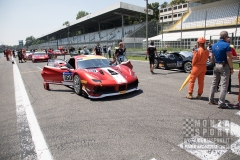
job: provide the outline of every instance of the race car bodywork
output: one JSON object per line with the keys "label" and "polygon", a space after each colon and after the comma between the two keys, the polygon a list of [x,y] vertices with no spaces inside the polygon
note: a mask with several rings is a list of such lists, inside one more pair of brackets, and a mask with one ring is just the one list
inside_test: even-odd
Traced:
{"label": "race car bodywork", "polygon": [[39,61],[48,61],[49,57],[46,53],[47,52],[36,52],[32,54],[32,61],[33,63]]}
{"label": "race car bodywork", "polygon": [[49,91],[49,84],[57,84],[69,86],[73,88],[76,94],[85,96],[93,99],[96,98],[102,98],[108,96],[118,95],[123,94],[134,91],[139,90],[138,83],[138,78],[132,70],[130,61],[116,66],[109,66],[109,60],[104,57],[100,56],[90,55],[78,55],[80,56],[75,56],[65,61],[56,59],[51,59],[48,61],[48,65],[44,67],[41,74],[44,80],[44,88]]}
{"label": "race car bodywork", "polygon": [[[155,68],[172,69],[182,69],[187,73],[191,72],[192,67],[192,63],[193,53],[188,51],[181,51],[179,52],[174,52],[164,53],[160,53],[156,59],[155,58],[155,62],[154,66]],[[208,71],[212,71],[213,69],[213,65],[209,59],[206,64],[207,70]]]}

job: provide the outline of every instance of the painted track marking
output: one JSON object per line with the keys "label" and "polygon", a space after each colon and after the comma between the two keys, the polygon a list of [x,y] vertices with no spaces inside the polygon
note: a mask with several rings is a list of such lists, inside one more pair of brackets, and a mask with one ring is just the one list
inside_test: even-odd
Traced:
{"label": "painted track marking", "polygon": [[46,143],[37,120],[29,99],[26,91],[24,85],[19,69],[15,60],[14,59],[15,63],[13,66],[14,85],[15,89],[16,110],[17,116],[17,123],[20,141],[20,158],[23,159],[30,159],[47,160],[51,160],[53,159],[49,149]]}

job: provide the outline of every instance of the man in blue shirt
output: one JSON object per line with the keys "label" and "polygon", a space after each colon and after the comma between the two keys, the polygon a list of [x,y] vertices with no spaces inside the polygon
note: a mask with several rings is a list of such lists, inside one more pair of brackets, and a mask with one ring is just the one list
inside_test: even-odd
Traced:
{"label": "man in blue shirt", "polygon": [[[229,81],[229,77],[231,73],[232,75],[234,71],[233,72],[232,58],[231,53],[230,55],[231,49],[229,43],[227,43],[228,36],[228,32],[226,31],[222,31],[220,34],[220,40],[218,40],[218,42],[212,46],[212,54],[211,59],[214,64],[215,62],[215,66],[213,70],[213,78],[210,90],[209,100],[209,104],[212,105],[218,104],[219,108],[229,108],[229,106],[225,104],[225,99],[227,91]],[[218,103],[215,102],[214,97],[215,92],[217,88],[218,82],[220,78],[220,76],[222,81],[220,94]]]}

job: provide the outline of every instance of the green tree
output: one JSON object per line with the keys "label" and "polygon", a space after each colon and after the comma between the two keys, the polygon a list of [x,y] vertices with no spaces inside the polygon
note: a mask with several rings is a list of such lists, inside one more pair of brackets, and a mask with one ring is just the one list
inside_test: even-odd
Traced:
{"label": "green tree", "polygon": [[30,46],[35,43],[36,39],[32,36],[28,37],[27,37],[25,41],[25,46],[28,46],[26,47]]}
{"label": "green tree", "polygon": [[152,19],[157,20],[160,18],[158,18],[159,16],[159,6],[160,6],[158,2],[153,3],[149,4],[148,3],[148,8],[153,10],[153,16],[151,16],[150,15],[149,20],[154,20]]}
{"label": "green tree", "polygon": [[166,8],[169,4],[166,2],[165,2],[159,6],[162,8]]}
{"label": "green tree", "polygon": [[172,6],[184,3],[186,3],[186,0],[172,0],[169,5]]}
{"label": "green tree", "polygon": [[63,27],[65,24],[66,26],[70,24],[69,21],[67,21],[63,23]]}
{"label": "green tree", "polygon": [[79,11],[76,17],[76,20],[81,18],[87,15],[89,15],[89,13],[84,11]]}

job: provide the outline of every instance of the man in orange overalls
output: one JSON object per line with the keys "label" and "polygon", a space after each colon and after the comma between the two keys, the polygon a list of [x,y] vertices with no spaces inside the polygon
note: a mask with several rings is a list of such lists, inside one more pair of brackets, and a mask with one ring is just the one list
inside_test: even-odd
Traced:
{"label": "man in orange overalls", "polygon": [[188,94],[186,98],[191,99],[193,98],[192,93],[193,93],[194,85],[196,78],[198,78],[198,94],[196,98],[199,99],[201,99],[201,96],[203,92],[204,84],[204,79],[206,71],[206,63],[208,59],[209,55],[209,51],[205,47],[206,39],[202,37],[197,39],[198,47],[199,47],[198,49],[194,51],[194,55],[192,61],[192,69],[190,77],[188,90]]}

